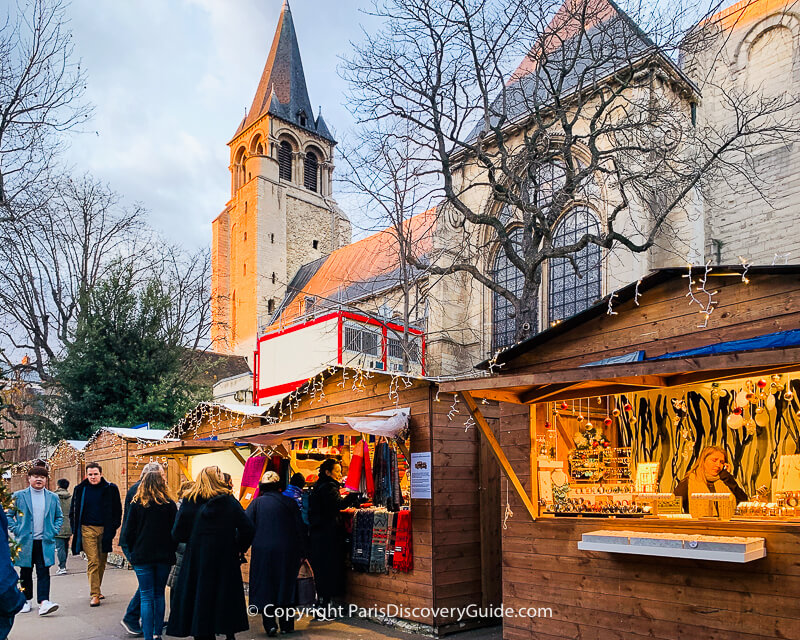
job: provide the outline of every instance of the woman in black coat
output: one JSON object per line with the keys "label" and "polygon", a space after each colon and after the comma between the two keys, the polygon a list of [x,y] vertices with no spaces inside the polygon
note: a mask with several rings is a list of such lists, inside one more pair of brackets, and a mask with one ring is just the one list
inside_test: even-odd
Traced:
{"label": "woman in black coat", "polygon": [[239,503],[228,491],[218,467],[207,467],[200,472],[195,485],[186,495],[177,516],[172,532],[175,542],[186,542],[186,548],[181,569],[177,577],[167,631],[167,635],[180,637],[193,636],[197,640],[213,640],[218,633],[232,639],[235,633],[247,630],[249,626],[240,566],[240,555],[248,549],[253,539],[254,527]]}
{"label": "woman in black coat", "polygon": [[309,496],[308,508],[310,557],[320,606],[327,607],[333,597],[341,594],[343,590],[345,548],[344,535],[340,512],[349,506],[357,504],[360,498],[359,494],[352,494],[343,500],[340,495],[342,472],[341,464],[334,459],[326,459],[319,468],[319,476]]}
{"label": "woman in black coat", "polygon": [[256,606],[261,613],[265,631],[270,638],[277,635],[278,625],[284,634],[294,631],[294,616],[287,615],[284,610],[280,616],[276,615],[276,609],[294,608],[296,582],[302,559],[305,554],[305,527],[296,501],[280,493],[280,478],[276,472],[268,471],[259,487],[259,497],[250,504],[246,512],[256,528],[252,549],[250,567],[250,585],[249,600],[251,609]]}

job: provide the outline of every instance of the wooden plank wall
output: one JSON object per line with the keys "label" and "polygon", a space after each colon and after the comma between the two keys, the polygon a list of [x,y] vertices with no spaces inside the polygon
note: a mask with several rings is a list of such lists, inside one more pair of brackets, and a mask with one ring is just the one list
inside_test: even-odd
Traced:
{"label": "wooden plank wall", "polygon": [[83,462],[83,457],[82,453],[67,443],[62,441],[58,446],[48,461],[50,468],[50,481],[47,487],[54,492],[57,487],[57,480],[61,478],[65,478],[71,483],[68,490],[72,493],[76,485],[85,478]]}
{"label": "wooden plank wall", "polygon": [[699,306],[687,304],[688,283],[686,278],[676,278],[643,292],[637,307],[632,300],[615,307],[618,315],[602,315],[560,335],[509,363],[503,373],[531,371],[541,372],[543,368],[564,369],[641,349],[650,357],[674,351],[699,347],[719,342],[747,338],[773,332],[795,329],[800,325],[800,275],[752,275],[749,284],[743,284],[740,275],[726,277],[710,277],[708,287],[718,291],[714,299],[718,302],[706,328],[699,328],[700,321]]}
{"label": "wooden plank wall", "polygon": [[[346,600],[361,607],[383,607],[394,604],[412,608],[433,607],[433,556],[430,500],[414,500],[412,504],[412,534],[413,570],[408,573],[371,574],[346,571]],[[353,415],[392,408],[395,404],[389,397],[389,377],[379,376],[365,382],[364,389],[354,391],[350,382],[340,387],[340,373],[327,380],[324,388],[325,396],[321,402],[306,399],[294,410],[293,417],[299,419],[321,415]],[[411,452],[430,451],[430,409],[431,397],[429,385],[416,383],[412,388],[398,390],[398,406],[411,408]],[[416,617],[415,621],[431,625],[436,623],[431,617]]]}
{"label": "wooden plank wall", "polygon": [[[475,425],[465,431],[465,424],[469,414],[462,401],[454,406],[459,411],[448,417],[453,405],[453,395],[440,393],[439,402],[431,402],[433,422],[432,440],[433,444],[433,497],[423,514],[432,518],[434,571],[434,607],[460,607],[482,604],[482,559],[481,550],[479,432]],[[441,617],[436,620],[437,625],[453,624],[454,619]],[[415,450],[423,450],[419,444],[411,442]],[[419,510],[415,502],[411,510]],[[436,390],[431,388],[434,399]]]}
{"label": "wooden plank wall", "polygon": [[[503,532],[503,605],[513,607],[550,607],[553,617],[505,618],[503,636],[505,640],[571,638],[606,640],[634,640],[644,638],[710,640],[765,640],[769,638],[800,638],[800,527],[790,525],[713,523],[700,526],[696,523],[615,521],[611,520],[578,521],[558,519],[531,521],[517,496],[511,491],[511,507],[515,514]],[[634,529],[638,527],[648,531],[686,531],[724,535],[764,536],[767,540],[768,557],[742,565],[675,559],[651,558],[579,551],[576,544],[583,532],[601,528]],[[527,406],[502,404],[500,442],[526,489],[530,491],[529,443]]]}

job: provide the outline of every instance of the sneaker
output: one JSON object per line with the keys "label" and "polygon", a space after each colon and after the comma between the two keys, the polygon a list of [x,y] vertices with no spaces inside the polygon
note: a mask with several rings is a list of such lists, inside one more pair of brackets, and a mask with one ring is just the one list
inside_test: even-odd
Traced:
{"label": "sneaker", "polygon": [[144,635],[141,629],[130,624],[123,619],[120,623],[128,634],[128,635],[136,637]]}
{"label": "sneaker", "polygon": [[30,612],[32,607],[31,606],[32,600],[27,600],[20,611],[20,613],[26,613]]}
{"label": "sneaker", "polygon": [[68,573],[66,568],[59,568],[55,575],[65,575]]}
{"label": "sneaker", "polygon": [[56,603],[52,602],[48,600],[44,600],[39,605],[39,615],[44,616],[56,611],[60,606]]}

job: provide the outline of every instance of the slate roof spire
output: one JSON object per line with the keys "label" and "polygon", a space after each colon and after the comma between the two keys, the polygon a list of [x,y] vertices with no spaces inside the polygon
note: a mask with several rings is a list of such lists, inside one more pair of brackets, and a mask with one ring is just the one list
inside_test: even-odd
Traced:
{"label": "slate roof spire", "polygon": [[237,134],[250,126],[267,113],[287,121],[332,141],[334,140],[325,126],[318,132],[309,97],[296,33],[288,0],[284,0],[280,16],[270,51],[252,105],[245,118],[237,130]]}

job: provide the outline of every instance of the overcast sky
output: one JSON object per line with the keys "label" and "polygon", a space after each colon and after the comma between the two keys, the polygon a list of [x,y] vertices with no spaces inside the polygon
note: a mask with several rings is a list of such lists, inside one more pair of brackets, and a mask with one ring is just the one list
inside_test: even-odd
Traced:
{"label": "overcast sky", "polygon": [[[168,237],[191,247],[211,246],[211,223],[229,200],[228,143],[252,101],[278,21],[282,0],[73,0],[69,10],[76,51],[88,76],[87,97],[95,106],[95,115],[85,131],[73,137],[68,159],[78,172],[86,170],[109,184],[128,202],[140,201],[150,212],[153,225]],[[292,0],[291,5],[312,105],[322,107],[326,121],[338,139],[354,123],[344,104],[346,85],[336,74],[340,56],[349,54],[350,41],[361,39],[360,24],[368,22],[358,8],[370,6],[369,0]]]}

